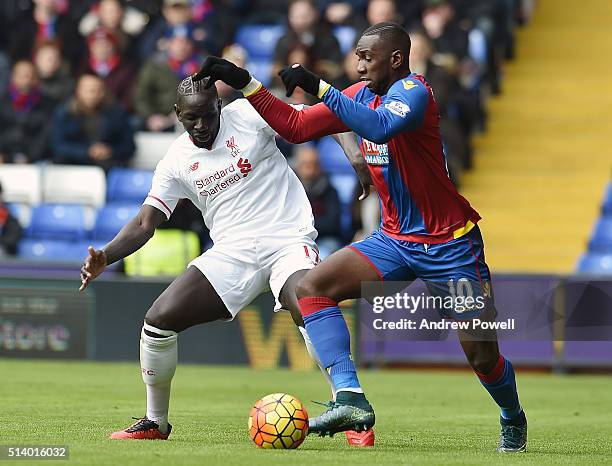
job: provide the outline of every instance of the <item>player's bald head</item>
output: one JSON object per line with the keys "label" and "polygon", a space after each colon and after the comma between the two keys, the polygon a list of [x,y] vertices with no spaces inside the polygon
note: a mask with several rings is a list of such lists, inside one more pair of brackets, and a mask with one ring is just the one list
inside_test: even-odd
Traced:
{"label": "player's bald head", "polygon": [[217,87],[213,85],[208,88],[205,87],[209,81],[209,77],[196,81],[193,80],[192,76],[188,76],[179,83],[177,90],[177,105],[181,106],[183,104],[187,101],[195,100],[200,101],[205,101],[216,102],[218,99]]}
{"label": "player's bald head", "polygon": [[363,32],[362,37],[378,36],[379,39],[384,48],[390,53],[397,50],[401,51],[406,58],[409,56],[411,43],[409,35],[407,31],[402,26],[394,22],[388,21],[372,25]]}

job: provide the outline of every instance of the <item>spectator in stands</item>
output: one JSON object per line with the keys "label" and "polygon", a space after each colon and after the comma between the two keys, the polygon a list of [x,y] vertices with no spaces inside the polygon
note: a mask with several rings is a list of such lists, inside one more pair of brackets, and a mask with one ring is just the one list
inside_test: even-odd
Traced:
{"label": "spectator in stands", "polygon": [[470,107],[474,115],[470,120],[463,120],[465,134],[471,134],[477,124],[484,127],[484,112],[481,106],[480,95],[478,88],[481,71],[474,61],[470,57],[468,53],[468,31],[462,27],[456,19],[454,7],[449,0],[427,0],[423,16],[423,25],[434,46],[435,53],[432,59],[437,65],[444,67],[456,76],[465,92],[466,105]]}
{"label": "spectator in stands", "polygon": [[140,57],[143,62],[149,59],[158,51],[165,51],[170,47],[168,33],[178,27],[188,26],[191,30],[191,37],[197,48],[204,52],[212,54],[218,54],[224,44],[220,41],[224,34],[219,30],[212,14],[205,15],[203,20],[196,23],[193,19],[193,12],[190,0],[163,0],[162,16],[152,23],[142,35],[140,47]]}
{"label": "spectator in stands", "polygon": [[40,87],[42,95],[56,105],[66,100],[73,91],[74,81],[67,64],[63,60],[61,54],[61,50],[58,42],[54,40],[46,40],[37,45],[34,55],[34,62],[40,83]]}
{"label": "spectator in stands", "polygon": [[471,115],[468,105],[469,99],[465,97],[465,92],[461,87],[456,77],[446,68],[435,64],[432,60],[434,51],[432,42],[423,31],[413,31],[410,33],[411,47],[409,61],[412,72],[424,75],[434,92],[440,113],[440,131],[446,147],[447,163],[452,180],[456,183],[462,170],[470,166],[471,154],[470,132],[465,130],[461,119],[469,119]]}
{"label": "spectator in stands", "polygon": [[95,74],[104,80],[107,89],[114,97],[116,101],[120,103],[129,111],[132,107],[132,92],[135,70],[130,61],[123,58],[119,49],[119,45],[117,37],[112,33],[105,29],[99,29],[90,34],[87,40],[88,46],[88,57],[82,64],[80,69],[81,73]]}
{"label": "spectator in stands", "polygon": [[333,82],[342,74],[342,54],[337,40],[329,28],[319,20],[319,14],[314,0],[294,0],[289,4],[288,17],[289,29],[279,40],[275,48],[273,76],[283,67],[289,54],[289,50],[299,43],[311,50],[313,64],[311,69],[325,79]]}
{"label": "spectator in stands", "polygon": [[[238,66],[243,68],[246,66],[248,58],[246,50],[238,44],[233,44],[226,47],[223,52],[222,57]],[[218,95],[222,102],[223,107],[224,106],[243,96],[241,92],[237,91],[219,79],[214,83],[217,89]]]}
{"label": "spectator in stands", "polygon": [[355,22],[362,16],[367,4],[367,0],[318,0],[317,4],[322,12],[324,19],[333,25],[347,25],[356,26]]}
{"label": "spectator in stands", "polygon": [[61,13],[61,2],[57,0],[33,0],[33,8],[27,11],[12,24],[10,37],[11,41],[10,49],[13,60],[26,59],[31,59],[36,45],[41,41],[55,38],[61,44],[63,56],[70,64],[72,69],[76,69],[84,48],[76,26],[70,17]]}
{"label": "spectator in stands", "polygon": [[304,186],[306,193],[311,204],[315,222],[315,227],[318,232],[317,243],[323,258],[341,247],[340,214],[340,203],[337,191],[331,184],[326,174],[322,172],[319,162],[319,155],[314,145],[303,145],[298,148],[296,159],[296,173]]}
{"label": "spectator in stands", "polygon": [[2,197],[2,186],[0,183],[0,257],[11,255],[15,255],[17,251],[17,247],[22,235],[22,229],[17,219],[11,214]]}
{"label": "spectator in stands", "polygon": [[0,161],[20,163],[26,163],[38,161],[49,157],[49,122],[52,111],[52,103],[42,95],[34,66],[30,61],[21,60],[14,65],[7,94],[3,95],[0,99]]}
{"label": "spectator in stands", "polygon": [[173,109],[176,98],[176,87],[181,80],[198,71],[204,58],[196,51],[192,35],[193,31],[189,25],[176,26],[168,32],[168,47],[166,51],[160,51],[145,64],[141,70],[135,87],[134,98],[134,106],[137,113],[143,119],[145,131],[161,131],[172,130],[176,122],[176,116]]}
{"label": "spectator in stands", "polygon": [[403,19],[397,10],[397,5],[395,0],[370,0],[367,7],[366,16],[369,26],[382,22],[392,21],[401,24],[403,23]]}
{"label": "spectator in stands", "polygon": [[467,31],[461,28],[455,18],[455,12],[453,7],[449,0],[425,0],[426,7],[423,13],[422,23],[428,35],[433,42],[439,61],[444,58],[446,62],[452,64],[468,56],[468,35]]}
{"label": "spectator in stands", "polygon": [[122,55],[127,55],[134,58],[138,55],[133,52],[134,46],[135,38],[142,33],[148,21],[147,16],[136,8],[124,5],[124,0],[100,0],[92,6],[90,10],[81,20],[79,24],[79,32],[85,37],[89,38],[94,31],[101,29],[105,30],[116,38],[118,47]]}
{"label": "spectator in stands", "polygon": [[105,169],[113,167],[126,165],[135,150],[134,138],[130,127],[128,115],[121,106],[113,104],[107,95],[104,81],[96,75],[86,74],[79,77],[74,98],[57,109],[53,119],[52,142],[55,163],[90,165],[98,165]]}

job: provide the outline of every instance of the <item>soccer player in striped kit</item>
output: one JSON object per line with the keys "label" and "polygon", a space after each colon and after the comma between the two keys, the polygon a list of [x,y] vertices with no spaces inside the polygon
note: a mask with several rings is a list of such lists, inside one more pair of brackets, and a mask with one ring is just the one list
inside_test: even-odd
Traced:
{"label": "soccer player in striped kit", "polygon": [[[340,91],[297,63],[279,73],[290,96],[297,85],[323,102],[299,112],[273,96],[247,71],[216,57],[208,57],[195,79],[208,77],[221,80],[242,91],[261,116],[284,138],[297,143],[352,129],[358,136],[362,152],[381,201],[382,213],[381,227],[369,237],[338,251],[306,274],[297,287],[300,309],[316,352],[333,379],[337,396],[324,413],[310,420],[310,432],[326,435],[350,429],[368,431],[375,422],[374,412],[361,388],[351,356],[348,331],[338,305],[339,301],[360,296],[362,282],[424,280],[433,294],[453,294],[459,284],[465,285],[473,298],[484,298],[487,305],[475,315],[493,320],[495,316],[489,270],[485,261],[483,241],[477,223],[481,217],[457,191],[448,176],[439,128],[439,115],[433,92],[423,77],[410,71],[409,62],[410,40],[406,31],[396,23],[386,22],[369,27],[361,36],[356,47],[361,82]],[[459,338],[468,361],[482,384],[500,408],[501,431],[498,452],[525,451],[527,439],[527,421],[518,397],[513,366],[500,354],[496,332],[459,331]],[[460,319],[474,317],[474,312],[464,313],[449,311],[441,316]]]}

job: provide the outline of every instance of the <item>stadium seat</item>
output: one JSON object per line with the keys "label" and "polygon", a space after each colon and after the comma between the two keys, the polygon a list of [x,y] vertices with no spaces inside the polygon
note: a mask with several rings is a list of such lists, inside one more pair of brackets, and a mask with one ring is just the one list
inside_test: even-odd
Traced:
{"label": "stadium seat", "polygon": [[605,275],[612,275],[612,253],[602,253],[590,252],[581,257],[578,264],[577,271],[581,273],[589,273]]}
{"label": "stadium seat", "polygon": [[49,239],[69,241],[80,240],[84,238],[86,233],[84,207],[74,204],[41,204],[33,209],[31,221],[28,233],[31,238],[42,239]]}
{"label": "stadium seat", "polygon": [[612,218],[612,182],[608,184],[606,192],[604,198],[604,200],[602,208],[604,215],[611,216]]}
{"label": "stadium seat", "polygon": [[324,171],[330,175],[341,174],[347,175],[355,173],[344,152],[331,136],[326,136],[319,141],[317,145],[321,167]]}
{"label": "stadium seat", "polygon": [[272,74],[273,62],[269,59],[259,59],[257,60],[252,60],[248,63],[246,67],[248,71],[260,81],[264,86],[268,86],[271,82],[273,77]]}
{"label": "stadium seat", "polygon": [[589,246],[589,251],[608,252],[612,253],[612,217],[602,217],[597,222],[594,229]]}
{"label": "stadium seat", "polygon": [[32,212],[32,207],[25,203],[8,203],[7,205],[9,210],[14,217],[16,217],[19,223],[23,229],[27,229],[30,225]]}
{"label": "stadium seat", "polygon": [[108,204],[100,209],[98,212],[93,233],[94,240],[109,241],[119,232],[121,228],[137,214],[141,207],[141,204]]}
{"label": "stadium seat", "polygon": [[156,165],[163,157],[172,143],[179,134],[173,133],[161,132],[157,133],[153,132],[139,132],[135,134],[136,152],[131,164],[132,168],[151,170],[155,169]]}
{"label": "stadium seat", "polygon": [[80,242],[52,239],[35,239],[27,238],[20,241],[18,248],[18,257],[23,259],[56,262],[64,262],[79,263],[83,261],[87,254],[87,246],[83,246]]}
{"label": "stadium seat", "polygon": [[33,206],[39,204],[42,200],[41,169],[35,165],[16,165],[4,164],[0,166],[0,184],[2,185],[4,201],[8,203],[21,203]]}
{"label": "stadium seat", "polygon": [[236,42],[244,48],[247,52],[250,60],[263,59],[272,60],[276,45],[281,36],[285,33],[286,27],[282,25],[269,25],[258,24],[254,25],[246,25],[239,28],[236,35]]}
{"label": "stadium seat", "polygon": [[342,54],[345,55],[350,52],[353,47],[355,43],[356,35],[356,30],[352,26],[342,25],[341,26],[337,26],[333,29],[333,33],[339,43]]}
{"label": "stadium seat", "polygon": [[101,167],[88,166],[52,165],[44,168],[42,177],[43,181],[43,199],[45,203],[72,203],[85,205],[97,208],[105,204],[106,180],[104,171]]}
{"label": "stadium seat", "polygon": [[151,187],[153,172],[148,170],[143,170],[119,168],[109,170],[107,184],[107,202],[142,203],[146,197]]}
{"label": "stadium seat", "polygon": [[199,238],[195,232],[170,229],[156,230],[152,239],[139,250],[124,260],[126,274],[130,276],[176,276],[183,272],[189,262],[200,254]]}

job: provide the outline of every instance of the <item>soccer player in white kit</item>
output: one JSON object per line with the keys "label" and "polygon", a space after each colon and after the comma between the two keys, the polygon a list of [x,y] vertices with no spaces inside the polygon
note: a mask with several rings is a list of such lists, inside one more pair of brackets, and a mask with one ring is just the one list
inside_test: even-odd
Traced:
{"label": "soccer player in white kit", "polygon": [[[275,144],[275,133],[245,99],[239,99],[222,109],[215,87],[206,88],[206,81],[193,81],[189,76],[179,84],[175,110],[186,131],[176,139],[156,168],[150,192],[137,216],[125,226],[112,241],[101,250],[90,249],[81,271],[81,291],[110,264],[122,259],[142,247],[153,235],[156,228],[169,218],[180,199],[188,198],[200,209],[214,244],[209,250],[189,263],[186,271],[172,282],[146,313],[140,339],[140,357],[142,377],[146,386],[147,400],[146,415],[128,428],[111,434],[112,439],[167,439],[171,431],[168,415],[171,382],[177,365],[177,337],[179,332],[192,326],[216,320],[231,320],[258,295],[270,288],[276,299],[276,309],[289,309],[305,340],[309,353],[318,362],[301,319],[294,288],[301,277],[319,261],[313,215],[304,189]],[[356,169],[366,193],[367,168],[359,166],[361,159],[357,145],[344,137],[340,142]]]}

